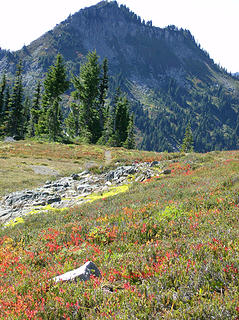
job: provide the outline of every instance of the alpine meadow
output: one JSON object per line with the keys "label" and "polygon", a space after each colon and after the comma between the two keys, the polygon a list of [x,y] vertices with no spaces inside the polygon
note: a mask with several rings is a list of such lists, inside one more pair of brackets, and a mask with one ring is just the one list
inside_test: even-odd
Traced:
{"label": "alpine meadow", "polygon": [[0,319],[18,320],[35,319],[44,320],[67,319],[152,319],[239,320],[239,310],[239,78],[217,64],[194,38],[190,31],[171,25],[165,28],[154,27],[151,21],[146,22],[127,7],[114,1],[102,1],[97,4],[80,10],[28,45],[17,51],[0,49]]}

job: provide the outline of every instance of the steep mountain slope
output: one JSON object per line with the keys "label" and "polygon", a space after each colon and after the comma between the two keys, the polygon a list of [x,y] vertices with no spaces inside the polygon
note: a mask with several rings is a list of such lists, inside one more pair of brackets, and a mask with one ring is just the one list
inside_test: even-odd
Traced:
{"label": "steep mountain slope", "polygon": [[64,56],[69,72],[78,73],[80,65],[88,51],[96,49],[102,60],[105,56],[109,59],[110,73],[113,80],[113,87],[120,86],[129,93],[133,106],[137,129],[138,145],[145,149],[152,150],[177,150],[182,140],[186,125],[190,120],[193,131],[196,151],[207,151],[213,149],[229,149],[238,147],[238,133],[237,120],[239,101],[239,82],[217,66],[206,52],[202,51],[188,30],[178,30],[175,26],[170,26],[164,29],[153,27],[151,22],[146,23],[124,6],[120,6],[115,2],[102,1],[97,5],[81,10],[70,17],[20,51],[12,53],[4,51],[0,51],[0,72],[14,72],[17,61],[21,58],[24,66],[24,77],[25,83],[30,89],[38,77],[42,78],[58,52]]}

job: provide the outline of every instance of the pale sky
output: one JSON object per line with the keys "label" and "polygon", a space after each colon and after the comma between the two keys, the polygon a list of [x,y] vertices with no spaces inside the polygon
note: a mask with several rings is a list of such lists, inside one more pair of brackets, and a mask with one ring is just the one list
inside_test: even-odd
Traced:
{"label": "pale sky", "polygon": [[[189,29],[194,37],[215,61],[230,72],[239,72],[239,0],[118,0],[118,3],[127,5],[130,9],[147,21],[152,20],[154,26],[163,27],[173,24],[180,28],[184,28]],[[57,24],[66,19],[69,15],[74,13],[82,8],[93,5],[100,1],[94,0],[0,0],[0,47],[4,49],[17,50],[21,48],[51,29]]]}

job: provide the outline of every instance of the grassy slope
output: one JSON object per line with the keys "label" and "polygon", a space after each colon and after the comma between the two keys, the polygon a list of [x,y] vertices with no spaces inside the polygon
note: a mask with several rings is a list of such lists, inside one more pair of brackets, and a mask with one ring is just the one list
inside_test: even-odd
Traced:
{"label": "grassy slope", "polygon": [[[142,183],[134,183],[129,192],[56,214],[52,213],[27,217],[25,223],[1,231],[0,266],[0,319],[7,319],[176,319],[237,319],[239,310],[238,277],[238,226],[239,152],[216,152],[203,155],[195,154],[184,156],[177,160],[163,162],[173,170],[171,176],[161,176]],[[64,283],[55,285],[49,280],[53,277],[82,265],[87,260],[93,260],[100,269],[103,275],[102,279],[93,279],[86,283]],[[128,155],[121,149],[116,157],[127,159]],[[158,154],[158,158],[167,156]]]}
{"label": "grassy slope", "polygon": [[49,179],[54,179],[53,176],[36,174],[31,166],[44,166],[47,168],[55,170],[59,172],[59,176],[64,176],[79,172],[89,167],[107,166],[104,155],[106,150],[111,150],[112,163],[117,161],[128,162],[135,160],[141,161],[159,159],[159,154],[152,152],[145,152],[131,151],[119,148],[108,148],[101,146],[77,145],[66,145],[51,143],[42,143],[31,141],[18,141],[20,142],[5,143],[0,141],[0,197],[8,193],[26,188],[31,188],[35,187]]}

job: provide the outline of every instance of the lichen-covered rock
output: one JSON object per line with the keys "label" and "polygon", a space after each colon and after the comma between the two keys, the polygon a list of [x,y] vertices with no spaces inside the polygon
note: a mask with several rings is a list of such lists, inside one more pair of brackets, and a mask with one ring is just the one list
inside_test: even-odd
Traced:
{"label": "lichen-covered rock", "polygon": [[[54,181],[46,181],[43,186],[32,190],[25,190],[12,193],[6,196],[0,203],[0,221],[5,223],[18,217],[20,217],[32,211],[34,212],[44,210],[44,206],[48,206],[46,210],[49,210],[49,206],[55,208],[66,208],[86,202],[91,194],[102,192],[106,192],[112,187],[127,184],[131,181],[141,182],[158,174],[158,170],[154,169],[155,162],[146,162],[144,163],[135,163],[132,165],[124,166],[120,166],[114,169],[105,174],[98,175],[90,173],[88,170],[68,177],[64,177]],[[161,172],[167,174],[170,170],[166,170]]]}

